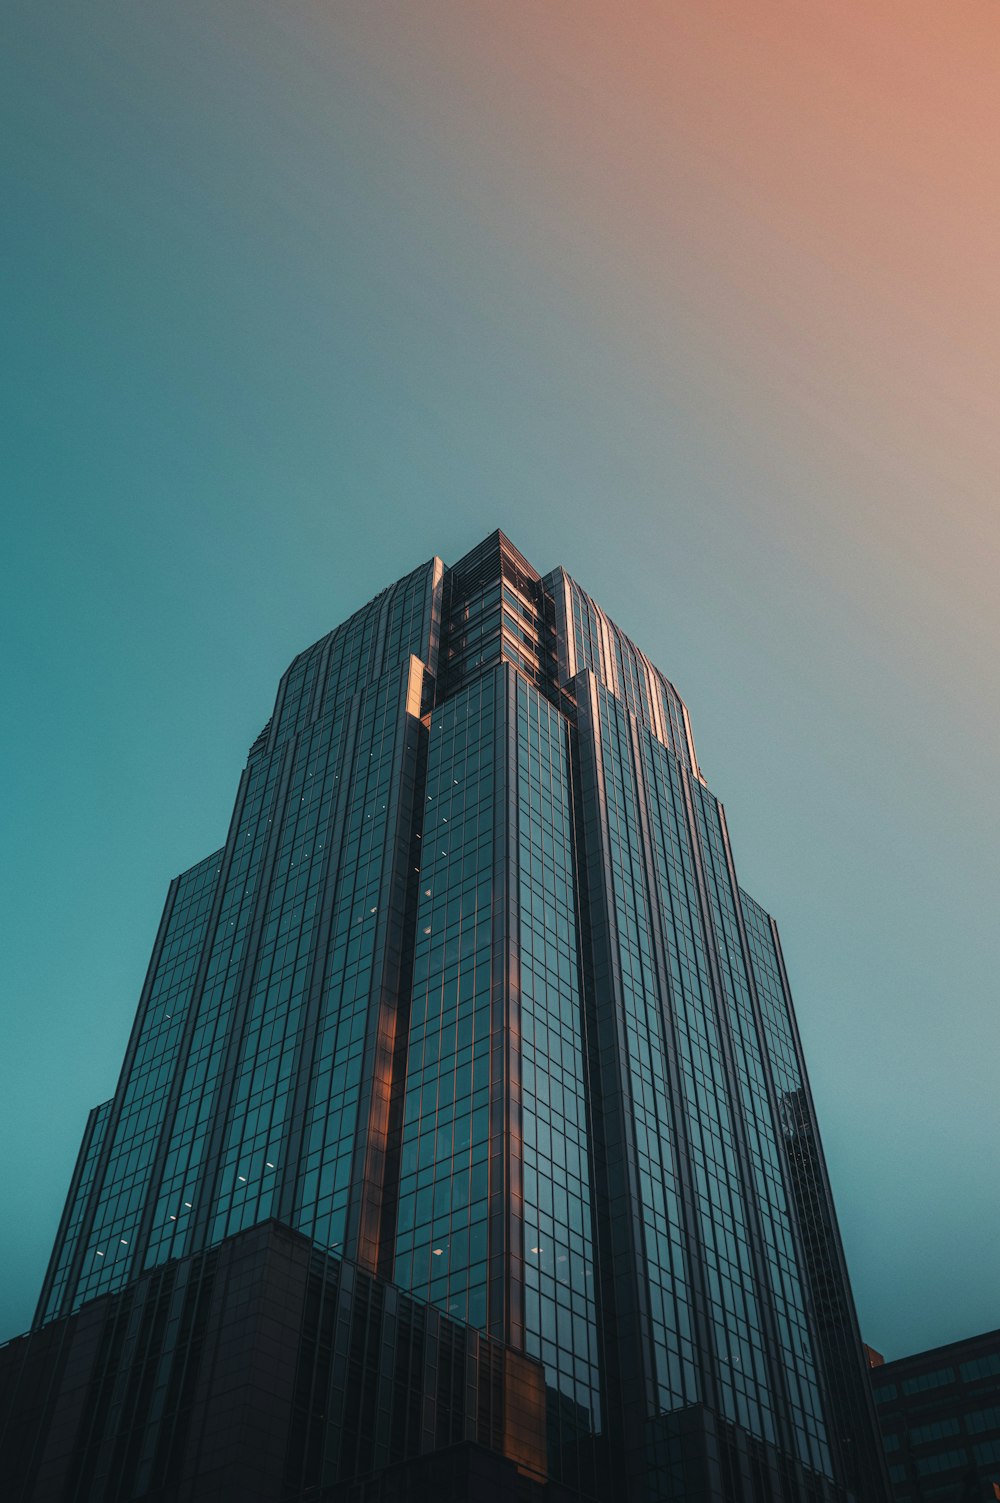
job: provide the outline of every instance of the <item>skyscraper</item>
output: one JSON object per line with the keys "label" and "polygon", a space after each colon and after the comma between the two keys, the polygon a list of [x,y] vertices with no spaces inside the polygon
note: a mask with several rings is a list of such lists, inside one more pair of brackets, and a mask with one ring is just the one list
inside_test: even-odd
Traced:
{"label": "skyscraper", "polygon": [[[435,1311],[486,1368],[508,1353],[521,1395],[545,1391],[541,1472],[535,1438],[496,1447],[555,1498],[882,1500],[884,1475],[859,1337],[775,923],[738,885],[723,810],[700,775],[688,713],[672,684],[561,568],[543,577],[497,532],[450,569],[434,558],[297,657],[281,680],[272,716],[251,748],[224,846],[171,883],[117,1091],[91,1113],[38,1308],[38,1336],[100,1296],[156,1304],[158,1270],[195,1268],[262,1223],[278,1223],[307,1239],[326,1273],[408,1309]],[[352,1480],[349,1466],[325,1464],[319,1439],[315,1476],[286,1465],[283,1498]],[[71,1496],[128,1498],[165,1483],[148,1460],[142,1481]],[[366,1466],[376,1476],[393,1455],[375,1440]]]}

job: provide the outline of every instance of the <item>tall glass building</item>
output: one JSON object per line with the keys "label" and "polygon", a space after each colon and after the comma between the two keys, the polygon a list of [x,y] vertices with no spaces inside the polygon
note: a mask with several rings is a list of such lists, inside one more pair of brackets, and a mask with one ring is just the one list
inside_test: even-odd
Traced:
{"label": "tall glass building", "polygon": [[[522,1497],[646,1500],[883,1500],[886,1484],[858,1331],[775,922],[738,884],[723,808],[700,774],[687,708],[670,681],[561,568],[542,576],[497,532],[451,568],[433,558],[297,657],[280,682],[272,716],[250,749],[224,845],[171,883],[116,1095],[91,1113],[39,1304],[34,1343],[100,1309],[124,1329],[115,1362],[131,1361],[127,1332],[181,1283],[263,1223],[289,1229],[330,1274],[386,1308],[426,1311],[484,1370],[507,1354],[537,1429],[519,1445],[501,1433],[494,1448],[516,1467]],[[411,1497],[379,1479],[405,1452],[380,1441],[376,1404],[365,1468],[334,1461],[333,1420],[302,1463],[305,1429],[288,1431],[272,1497]],[[93,1465],[80,1499],[195,1497],[156,1475],[156,1446],[136,1441],[133,1474]],[[156,1349],[160,1363],[189,1361],[196,1320],[167,1302]],[[374,1382],[390,1358],[382,1325],[356,1367]],[[113,1398],[87,1411],[112,1447]],[[290,1339],[297,1360],[316,1333],[303,1313]],[[153,1400],[128,1422],[137,1433],[163,1420]]]}

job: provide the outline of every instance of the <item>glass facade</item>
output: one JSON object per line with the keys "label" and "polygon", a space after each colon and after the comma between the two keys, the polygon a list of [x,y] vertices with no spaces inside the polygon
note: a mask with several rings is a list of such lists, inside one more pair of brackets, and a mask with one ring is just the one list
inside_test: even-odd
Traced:
{"label": "glass facade", "polygon": [[[495,670],[463,689],[434,711],[429,730],[404,1101],[393,1266],[394,1280],[460,1319],[487,1329],[490,1253],[491,1071],[503,1072],[504,1061],[492,1058],[495,840],[498,826],[495,730],[504,708],[498,703],[499,677]],[[499,1228],[497,1254],[502,1257],[503,1227]],[[498,966],[502,966],[504,937],[500,934]]]}
{"label": "glass facade", "polygon": [[561,568],[543,577],[497,532],[450,569],[437,558],[404,578],[295,660],[281,681],[272,717],[249,752],[225,846],[172,884],[117,1094],[91,1115],[39,1308],[40,1325],[271,1219],[539,1365],[544,1374],[549,1476],[581,1497],[665,1498],[710,1495],[882,1500],[884,1481],[854,1314],[776,930],[770,917],[738,887],[723,810],[701,777],[686,707],[671,683]]}
{"label": "glass facade", "polygon": [[581,977],[576,936],[577,895],[574,872],[572,782],[568,726],[564,718],[529,685],[516,679],[517,745],[517,975],[519,992],[520,1098],[519,1138],[522,1150],[524,1325],[524,1349],[542,1360],[550,1386],[562,1397],[557,1411],[564,1445],[570,1446],[578,1428],[599,1432],[601,1423],[595,1254],[592,1229],[591,1148],[587,1126],[587,1065]]}

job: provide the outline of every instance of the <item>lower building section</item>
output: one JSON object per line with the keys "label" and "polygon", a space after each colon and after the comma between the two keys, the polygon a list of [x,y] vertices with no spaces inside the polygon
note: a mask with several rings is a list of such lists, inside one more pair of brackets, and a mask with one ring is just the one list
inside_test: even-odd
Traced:
{"label": "lower building section", "polygon": [[10,1503],[405,1503],[568,1503],[621,1498],[623,1461],[636,1496],[649,1503],[850,1503],[851,1496],[698,1403],[629,1428],[628,1435],[591,1434],[586,1445],[563,1446],[565,1397],[545,1379],[544,1365],[314,1245],[299,1233],[271,1220],[227,1239],[210,1250],[171,1262],[0,1349],[0,1495]]}
{"label": "lower building section", "polygon": [[465,1497],[472,1478],[483,1478],[482,1499],[522,1496],[546,1498],[546,1408],[541,1366],[346,1262],[316,1251],[307,1238],[271,1221],[228,1239],[212,1250],[171,1263],[0,1350],[0,1496],[19,1503],[277,1503],[285,1499],[419,1497],[429,1487],[435,1497]]}

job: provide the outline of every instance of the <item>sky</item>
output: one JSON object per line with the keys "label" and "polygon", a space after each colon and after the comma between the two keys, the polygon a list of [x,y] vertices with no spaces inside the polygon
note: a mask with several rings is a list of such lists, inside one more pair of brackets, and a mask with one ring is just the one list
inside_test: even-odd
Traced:
{"label": "sky", "polygon": [[498,525],[542,572],[562,563],[669,675],[686,699],[708,785],[724,800],[742,884],[779,919],[864,1338],[892,1358],[1000,1325],[998,991],[1000,421],[1000,13],[994,0],[444,0],[8,1],[0,27],[0,308],[4,585],[0,592],[4,934],[0,1340],[29,1325],[88,1109],[112,1094],[169,879],[223,843],[240,770],[289,659],[389,583],[435,553],[452,562]]}

